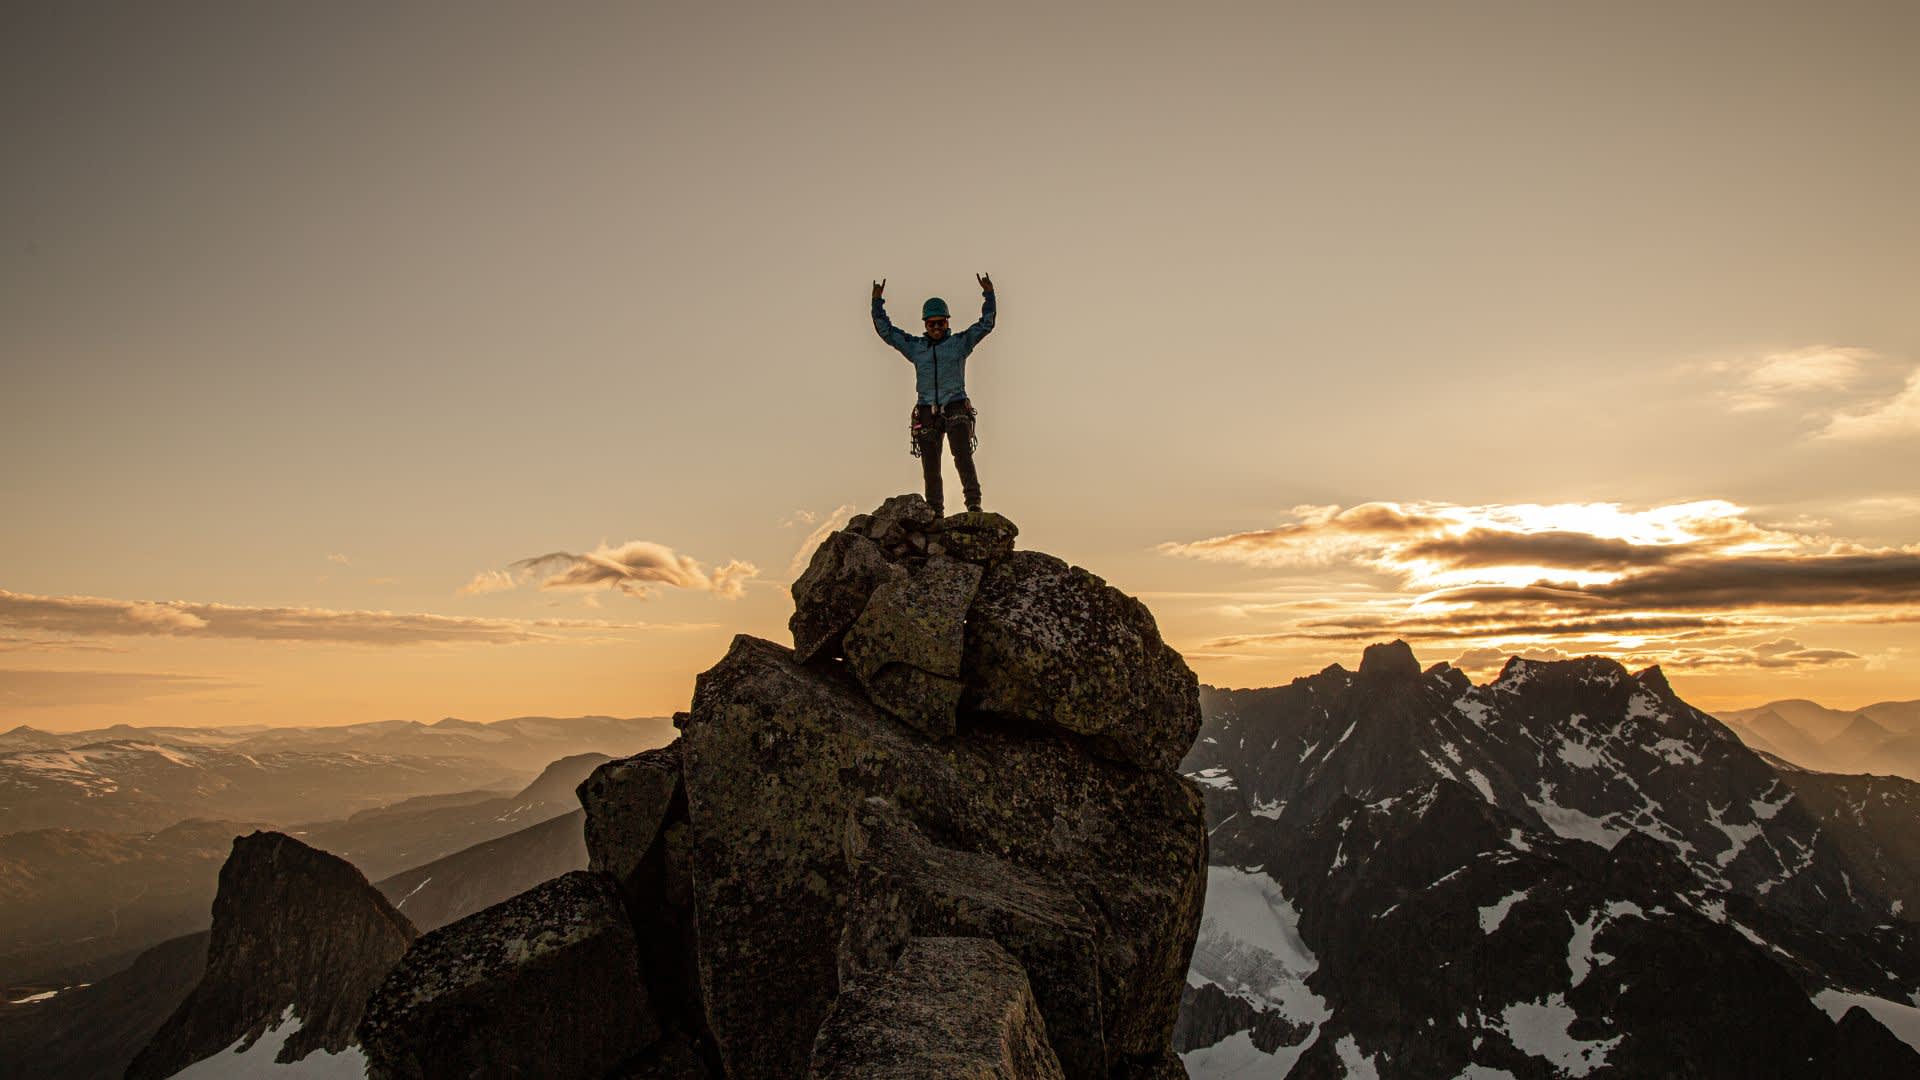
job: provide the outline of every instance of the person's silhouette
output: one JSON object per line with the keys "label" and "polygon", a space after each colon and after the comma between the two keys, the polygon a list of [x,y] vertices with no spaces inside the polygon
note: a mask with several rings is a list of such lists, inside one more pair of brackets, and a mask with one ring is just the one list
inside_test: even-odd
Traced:
{"label": "person's silhouette", "polygon": [[924,336],[913,336],[894,326],[886,314],[883,296],[885,278],[872,283],[872,319],[878,335],[916,367],[917,402],[911,417],[910,442],[913,453],[921,458],[926,500],[937,513],[944,514],[941,450],[943,440],[949,448],[962,483],[963,495],[968,512],[981,510],[981,492],[973,457],[976,412],[969,399],[964,385],[966,361],[979,342],[995,327],[996,307],[994,287],[989,275],[981,274],[976,277],[983,294],[981,318],[957,335],[949,332],[949,312],[945,301],[938,297],[929,298],[923,306]]}

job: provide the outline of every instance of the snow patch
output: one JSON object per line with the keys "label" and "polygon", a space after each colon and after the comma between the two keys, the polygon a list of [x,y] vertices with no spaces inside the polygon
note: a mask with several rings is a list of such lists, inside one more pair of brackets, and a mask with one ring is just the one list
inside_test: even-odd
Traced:
{"label": "snow patch", "polygon": [[194,1063],[174,1075],[174,1080],[235,1080],[263,1076],[294,1078],[364,1078],[367,1072],[367,1059],[357,1044],[337,1054],[320,1049],[295,1062],[281,1063],[274,1060],[281,1048],[302,1026],[291,1003],[283,1012],[279,1021],[248,1046],[244,1037],[225,1050]]}
{"label": "snow patch", "polygon": [[1729,848],[1716,857],[1716,864],[1724,870],[1731,863],[1751,841],[1760,835],[1761,829],[1758,824],[1747,824],[1743,825],[1724,822],[1721,817],[1722,810],[1713,806],[1710,800],[1707,804],[1711,824],[1727,836],[1730,844]]}
{"label": "snow patch", "polygon": [[1656,741],[1651,748],[1653,752],[1659,755],[1670,764],[1703,764],[1703,758],[1687,744],[1679,739],[1668,737]]}
{"label": "snow patch", "polygon": [[1518,1051],[1552,1062],[1566,1076],[1583,1077],[1605,1064],[1608,1053],[1622,1041],[1623,1035],[1604,1040],[1583,1041],[1570,1037],[1569,1028],[1578,1016],[1565,1002],[1563,995],[1555,993],[1541,1002],[1525,1002],[1509,1005],[1503,1010],[1501,1031]]}
{"label": "snow patch", "polygon": [[1378,1067],[1372,1056],[1362,1054],[1353,1035],[1345,1035],[1335,1045],[1336,1054],[1346,1070],[1346,1080],[1379,1080]]}
{"label": "snow patch", "polygon": [[1263,873],[1231,867],[1210,866],[1203,918],[1194,947],[1188,981],[1197,985],[1209,983],[1264,1007],[1276,1008],[1292,1022],[1317,1026],[1332,1015],[1326,1002],[1306,987],[1306,977],[1317,969],[1317,960],[1298,934],[1298,914],[1277,883]]}
{"label": "snow patch", "polygon": [[1266,1080],[1287,1075],[1302,1054],[1317,1040],[1319,1029],[1315,1029],[1299,1046],[1281,1047],[1270,1053],[1261,1050],[1253,1044],[1250,1030],[1239,1031],[1212,1045],[1181,1054],[1180,1058],[1192,1080]]}
{"label": "snow patch", "polygon": [[1591,769],[1598,767],[1603,760],[1601,754],[1583,742],[1563,738],[1556,755],[1564,762],[1576,768]]}
{"label": "snow patch", "polygon": [[1237,785],[1234,779],[1225,768],[1216,766],[1202,770],[1196,773],[1188,774],[1190,778],[1203,786],[1220,790],[1235,790]]}
{"label": "snow patch", "polygon": [[1862,994],[1827,989],[1814,996],[1813,1002],[1837,1022],[1850,1007],[1857,1006],[1863,1008],[1897,1037],[1920,1052],[1920,1007]]}
{"label": "snow patch", "polygon": [[1528,804],[1554,833],[1564,838],[1590,841],[1610,849],[1629,829],[1607,824],[1612,816],[1597,818],[1575,809],[1560,806],[1552,801],[1552,785],[1542,785],[1541,800],[1527,799]]}
{"label": "snow patch", "polygon": [[1453,708],[1475,724],[1484,726],[1489,712],[1488,706],[1484,703],[1463,697],[1453,702]]}
{"label": "snow patch", "polygon": [[430,876],[424,879],[399,901],[394,906],[396,910],[403,908],[405,903],[429,884],[432,879]]}
{"label": "snow patch", "polygon": [[1488,906],[1478,908],[1480,925],[1484,934],[1491,934],[1500,926],[1512,908],[1529,894],[1530,889],[1521,889]]}
{"label": "snow patch", "polygon": [[1494,803],[1495,799],[1489,781],[1478,769],[1468,768],[1465,771],[1470,781],[1488,803]]}

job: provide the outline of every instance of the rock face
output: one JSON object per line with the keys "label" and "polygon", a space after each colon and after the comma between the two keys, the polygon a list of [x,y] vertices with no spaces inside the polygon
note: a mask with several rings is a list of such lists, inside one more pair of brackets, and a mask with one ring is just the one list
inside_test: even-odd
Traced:
{"label": "rock face", "polygon": [[375,1077],[490,1073],[758,1080],[800,1077],[1067,1077],[1100,1080],[1183,1076],[1171,1040],[1206,883],[1207,843],[1199,789],[1170,768],[1188,750],[1198,723],[1197,682],[1139,603],[1051,556],[1012,551],[1017,528],[991,513],[937,519],[919,496],[898,496],[827,538],[794,588],[793,648],[742,635],[699,680],[675,745],[602,765],[579,788],[590,867],[423,937],[371,1001],[361,1033]]}
{"label": "rock face", "polygon": [[496,1075],[599,1076],[658,1040],[640,975],[634,933],[610,878],[577,870],[424,936],[374,992],[359,1031],[371,1075],[397,1077]]}
{"label": "rock face", "polygon": [[916,1080],[932,1076],[971,1080],[1059,1080],[1063,1075],[1021,964],[989,938],[918,938],[908,943],[897,964],[853,977],[842,989],[813,1046],[810,1076],[817,1080]]}
{"label": "rock face", "polygon": [[244,1042],[248,1044],[287,1022],[300,1025],[285,1040],[275,1060],[291,1063],[316,1051],[341,1052],[351,1046],[368,994],[414,939],[415,929],[351,864],[279,833],[259,832],[234,840],[233,852],[221,870],[204,972],[198,984],[130,1064],[129,1078],[167,1077],[190,1064]]}

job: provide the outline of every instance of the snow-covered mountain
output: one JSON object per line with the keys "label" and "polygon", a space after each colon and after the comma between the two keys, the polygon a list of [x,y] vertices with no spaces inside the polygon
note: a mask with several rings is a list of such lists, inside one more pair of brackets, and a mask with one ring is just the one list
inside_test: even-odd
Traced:
{"label": "snow-covered mountain", "polygon": [[669,718],[525,717],[484,724],[450,718],[431,724],[398,721],[319,728],[116,728],[57,736],[21,727],[0,736],[0,834],[39,827],[150,831],[189,818],[225,817],[287,824],[334,819],[411,797],[494,788],[500,795],[523,786],[551,761],[578,754],[627,755],[671,740],[673,733]]}
{"label": "snow-covered mountain", "polygon": [[160,829],[189,817],[284,821],[318,816],[316,811],[342,814],[416,795],[515,785],[527,776],[478,758],[458,756],[400,756],[357,749],[248,751],[226,748],[127,740],[0,754],[0,833],[46,828],[84,828],[133,831]]}
{"label": "snow-covered mountain", "polygon": [[[1882,1027],[1920,1042],[1920,940],[1912,923],[1912,845],[1882,839],[1912,821],[1911,789],[1867,791],[1778,767],[1751,750],[1714,718],[1680,701],[1656,668],[1633,675],[1607,659],[1511,663],[1484,687],[1444,664],[1423,671],[1404,643],[1370,647],[1356,673],[1336,666],[1281,688],[1203,692],[1204,729],[1182,768],[1207,789],[1213,871],[1178,1041],[1193,1076],[1294,1076],[1817,1075],[1844,1062],[1920,1069],[1920,1057]],[[1880,1018],[1836,1022],[1853,1004]]]}

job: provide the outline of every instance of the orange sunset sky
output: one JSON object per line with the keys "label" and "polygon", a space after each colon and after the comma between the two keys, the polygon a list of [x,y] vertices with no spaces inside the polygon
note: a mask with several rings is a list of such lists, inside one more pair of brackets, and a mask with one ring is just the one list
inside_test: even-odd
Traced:
{"label": "orange sunset sky", "polygon": [[983,270],[998,284],[999,325],[969,363],[987,505],[1019,523],[1022,545],[1057,553],[1144,599],[1205,682],[1239,687],[1280,683],[1395,636],[1486,679],[1504,656],[1603,654],[1664,666],[1681,695],[1709,709],[1806,696],[1840,708],[1920,696],[1920,212],[1920,4],[1046,4],[210,4],[12,5],[0,20],[0,505],[0,727],[275,723],[673,712],[737,631],[784,640],[789,585],[824,531],[919,482],[904,431],[912,373],[868,323],[869,282],[885,276],[894,321],[916,330],[919,301],[940,294],[970,323]]}

